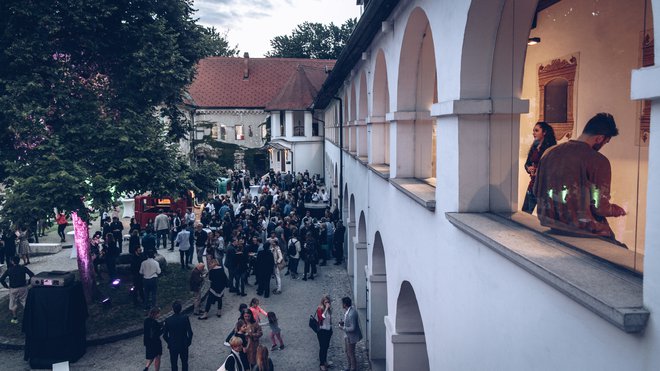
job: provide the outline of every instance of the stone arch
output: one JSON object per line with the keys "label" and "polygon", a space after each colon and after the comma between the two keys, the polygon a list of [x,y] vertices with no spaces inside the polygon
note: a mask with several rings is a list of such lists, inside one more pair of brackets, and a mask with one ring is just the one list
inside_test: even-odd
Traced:
{"label": "stone arch", "polygon": [[350,92],[349,109],[349,120],[348,124],[349,132],[349,142],[348,146],[349,152],[357,152],[357,115],[356,117],[357,109],[357,98],[355,84],[351,84]]}
{"label": "stone arch", "polygon": [[358,242],[361,243],[365,243],[367,242],[366,235],[367,237],[366,222],[364,211],[361,211],[360,214],[358,221],[358,227],[357,234]]}
{"label": "stone arch", "polygon": [[[349,205],[347,219],[348,223],[346,227],[347,227],[347,241],[345,255],[347,258],[347,267],[348,273],[350,277],[355,277],[355,247],[354,249],[356,232],[355,198],[354,194],[351,194],[349,200]],[[355,281],[352,282],[355,284]]]}
{"label": "stone arch", "polygon": [[395,327],[395,333],[398,338],[397,341],[393,341],[393,369],[430,370],[423,323],[418,304],[415,292],[410,282],[404,281],[401,285],[397,300],[397,304]]}
{"label": "stone arch", "polygon": [[418,7],[412,11],[408,19],[401,48],[399,65],[397,111],[429,111],[432,105],[437,99],[437,89],[435,63],[435,56],[432,33],[429,21],[424,11]]}
{"label": "stone arch", "polygon": [[368,278],[367,313],[367,337],[369,348],[369,354],[372,364],[384,364],[386,359],[386,335],[384,321],[388,313],[387,302],[387,283],[385,253],[380,232],[378,230],[375,234],[371,255],[371,274]]}
{"label": "stone arch", "polygon": [[390,111],[389,98],[390,100],[387,70],[387,66],[383,50],[379,49],[376,58],[371,98],[372,98],[372,109],[370,121],[371,127],[371,142],[369,162],[377,164],[390,164],[390,125],[385,119],[386,114]]}
{"label": "stone arch", "polygon": [[357,134],[356,135],[356,152],[359,157],[365,157],[368,155],[367,140],[367,132],[366,119],[368,115],[368,91],[366,75],[364,71],[360,75],[360,81],[358,97],[358,105],[356,127]]}
{"label": "stone arch", "polygon": [[389,90],[386,59],[383,50],[379,48],[376,58],[372,88],[372,116],[383,117],[384,119],[385,114],[389,112]]}
{"label": "stone arch", "polygon": [[434,44],[430,23],[424,11],[418,7],[412,11],[407,21],[400,54],[396,111],[402,113],[395,115],[402,118],[396,120],[396,146],[397,160],[395,173],[397,178],[411,178],[427,179],[436,177],[436,139],[435,120],[431,119],[430,112],[432,104],[437,102],[437,76]]}

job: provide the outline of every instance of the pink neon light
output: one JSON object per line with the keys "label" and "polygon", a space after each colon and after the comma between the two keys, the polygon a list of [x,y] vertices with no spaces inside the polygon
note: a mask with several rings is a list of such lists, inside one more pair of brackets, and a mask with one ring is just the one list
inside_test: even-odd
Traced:
{"label": "pink neon light", "polygon": [[75,247],[77,252],[77,257],[78,267],[80,274],[86,299],[88,303],[91,302],[94,277],[94,273],[89,248],[89,232],[87,223],[78,216],[76,212],[72,212],[72,218],[73,222]]}

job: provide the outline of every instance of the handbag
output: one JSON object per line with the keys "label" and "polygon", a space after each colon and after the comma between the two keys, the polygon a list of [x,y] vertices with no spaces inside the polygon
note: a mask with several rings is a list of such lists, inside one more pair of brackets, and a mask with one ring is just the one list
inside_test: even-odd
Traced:
{"label": "handbag", "polygon": [[230,357],[233,357],[235,361],[236,369],[239,370],[244,371],[243,365],[238,357],[236,357],[232,352],[225,360],[221,366],[216,370],[219,371],[227,371],[225,365],[227,361]]}
{"label": "handbag", "polygon": [[319,325],[318,322],[314,316],[315,315],[310,315],[308,324],[311,329],[316,333],[318,333],[319,329]]}

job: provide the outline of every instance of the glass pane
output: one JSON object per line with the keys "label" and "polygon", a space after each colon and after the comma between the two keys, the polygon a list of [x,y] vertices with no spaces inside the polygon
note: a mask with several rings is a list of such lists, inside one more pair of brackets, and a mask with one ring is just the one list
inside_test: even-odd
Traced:
{"label": "glass pane", "polygon": [[[526,210],[541,218],[517,216],[543,232],[635,271],[642,272],[644,248],[648,154],[647,142],[650,135],[648,112],[644,116],[643,103],[630,100],[631,71],[649,63],[649,40],[645,37],[653,27],[650,4],[643,0],[630,1],[563,0],[537,11],[529,37],[539,42],[527,47],[522,88],[522,99],[529,100],[529,113],[520,116],[520,131],[518,200],[519,210]],[[609,120],[606,115],[592,120],[600,112],[611,114],[619,135],[607,130]],[[553,131],[558,146],[547,143]],[[551,125],[537,124],[541,120]]]}

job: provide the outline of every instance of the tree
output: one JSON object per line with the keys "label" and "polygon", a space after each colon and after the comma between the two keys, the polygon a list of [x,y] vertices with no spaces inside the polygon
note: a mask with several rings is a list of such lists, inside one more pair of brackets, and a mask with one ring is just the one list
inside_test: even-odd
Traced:
{"label": "tree", "polygon": [[221,33],[216,30],[215,27],[207,27],[203,29],[203,30],[207,40],[206,42],[208,43],[207,47],[209,51],[208,56],[216,56],[233,57],[239,55],[238,45],[235,45],[232,49],[229,45],[229,42],[227,36],[228,32]]}
{"label": "tree", "polygon": [[[210,53],[207,32],[192,20],[192,0],[96,0],[36,0],[32,1],[6,0],[0,3],[0,67],[0,168],[6,193],[1,213],[4,220],[20,224],[32,223],[37,217],[52,213],[53,207],[71,212],[84,222],[89,221],[90,207],[105,209],[122,193],[151,191],[157,195],[171,194],[190,187],[188,164],[178,156],[177,141],[189,131],[188,123],[178,109],[184,89],[192,81],[196,62]],[[93,276],[85,242],[76,229],[76,243],[79,259],[78,264],[89,301]]]}
{"label": "tree", "polygon": [[292,58],[329,59],[337,59],[341,51],[348,40],[357,22],[356,18],[350,18],[340,26],[336,26],[333,22],[326,26],[320,23],[315,23],[305,22],[297,26],[290,35],[285,35],[277,36],[270,41],[272,50],[265,55],[268,57]]}

